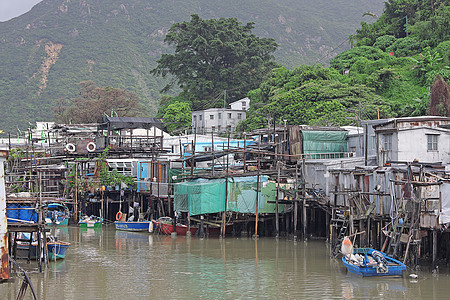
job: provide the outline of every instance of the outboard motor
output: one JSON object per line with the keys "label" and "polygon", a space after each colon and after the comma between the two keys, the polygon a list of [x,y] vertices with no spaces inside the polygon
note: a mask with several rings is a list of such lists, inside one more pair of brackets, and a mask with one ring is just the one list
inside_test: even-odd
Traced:
{"label": "outboard motor", "polygon": [[384,256],[381,252],[377,251],[373,251],[372,254],[372,256],[377,263],[377,272],[381,273],[385,273],[388,271],[387,262]]}

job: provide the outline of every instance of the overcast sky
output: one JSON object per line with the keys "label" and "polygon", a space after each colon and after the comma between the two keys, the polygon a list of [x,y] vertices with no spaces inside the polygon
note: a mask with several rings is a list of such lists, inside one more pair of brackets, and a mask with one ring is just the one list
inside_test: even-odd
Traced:
{"label": "overcast sky", "polygon": [[0,0],[0,22],[6,21],[13,18],[21,15],[28,11],[36,4],[42,1],[43,0]]}

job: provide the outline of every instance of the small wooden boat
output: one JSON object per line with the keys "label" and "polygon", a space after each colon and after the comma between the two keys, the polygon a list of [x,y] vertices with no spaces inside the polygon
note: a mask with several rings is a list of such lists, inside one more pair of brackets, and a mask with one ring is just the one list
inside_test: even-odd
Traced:
{"label": "small wooden boat", "polygon": [[79,227],[82,228],[101,228],[102,226],[103,218],[95,216],[91,215],[93,216],[84,216],[78,223]]}
{"label": "small wooden boat", "polygon": [[343,255],[342,260],[344,265],[349,272],[365,277],[372,276],[401,276],[406,267],[403,263],[393,258],[386,255],[386,254],[371,248],[354,248],[352,254]]}
{"label": "small wooden boat", "polygon": [[[173,219],[169,217],[162,217],[156,220],[152,220],[154,227],[154,228],[159,229],[162,233],[167,235],[171,235],[174,229],[173,223]],[[176,227],[176,231],[177,235],[181,235],[184,236],[187,234],[188,230],[188,226],[181,224],[178,223]],[[192,235],[196,233],[199,227],[195,226],[191,226],[190,231]]]}
{"label": "small wooden boat", "polygon": [[130,221],[116,221],[114,222],[116,230],[133,231],[141,232],[144,231],[150,232],[150,225],[153,222],[149,221],[136,221],[138,222]]}
{"label": "small wooden boat", "polygon": [[[49,260],[64,259],[66,254],[67,249],[70,247],[71,243],[56,240],[56,238],[50,235],[47,239],[47,251]],[[31,248],[29,245],[29,242],[18,242],[16,252],[17,250],[17,258],[25,258],[36,259],[37,253],[38,242],[34,240],[31,244]],[[28,235],[28,233],[23,233],[24,236]]]}
{"label": "small wooden boat", "polygon": [[47,242],[48,256],[49,260],[65,259],[67,249],[72,245],[68,242],[58,241]]}
{"label": "small wooden boat", "polygon": [[63,226],[68,225],[69,217],[70,217],[69,210],[66,205],[59,203],[50,203],[43,206],[46,211],[45,218],[46,225],[52,225]]}

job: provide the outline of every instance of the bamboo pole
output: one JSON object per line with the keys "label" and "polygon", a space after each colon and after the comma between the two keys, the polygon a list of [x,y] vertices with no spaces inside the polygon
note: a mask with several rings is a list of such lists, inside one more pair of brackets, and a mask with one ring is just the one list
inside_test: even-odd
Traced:
{"label": "bamboo pole", "polygon": [[303,231],[303,239],[306,240],[307,238],[307,218],[306,199],[306,183],[305,174],[305,158],[303,158],[302,161],[302,199],[303,197],[302,205]]}
{"label": "bamboo pole", "polygon": [[[212,176],[214,176],[215,166],[215,155],[214,150],[215,152],[214,145],[214,133],[213,130],[211,134],[212,140],[211,144],[212,160]],[[245,170],[244,171],[245,173]]]}
{"label": "bamboo pole", "polygon": [[230,133],[228,133],[227,148],[226,170],[225,183],[225,196],[224,211],[222,217],[222,222],[221,235],[224,239],[226,232],[226,215],[227,211],[228,191],[228,183],[229,163],[229,147],[230,137]]}
{"label": "bamboo pole", "polygon": [[279,186],[281,169],[280,167],[280,163],[278,160],[277,165],[277,170],[278,174],[277,177],[277,181],[276,200],[276,206],[275,210],[276,224],[276,236],[279,237],[279,206],[278,208],[279,202]]}
{"label": "bamboo pole", "polygon": [[[258,219],[259,213],[258,209],[259,203],[259,190],[260,172],[261,165],[260,158],[260,153],[258,156],[258,167],[257,178],[256,195],[256,199],[255,203],[256,207],[255,212],[255,233],[254,237],[257,238],[258,238]],[[261,137],[260,135],[260,140],[258,144],[258,150],[260,150],[261,141]]]}
{"label": "bamboo pole", "polygon": [[244,154],[243,163],[244,167],[243,171],[245,174],[246,170],[246,146],[247,148],[246,143],[246,132],[244,132]]}
{"label": "bamboo pole", "polygon": [[[298,201],[295,201],[294,204],[294,220],[293,222],[294,238],[297,238],[297,233],[298,215]],[[296,163],[296,174],[295,172],[296,179],[294,187],[295,189],[295,200],[299,199],[298,198],[298,166]]]}
{"label": "bamboo pole", "polygon": [[75,166],[75,204],[74,202],[75,206],[74,213],[75,213],[74,217],[76,224],[78,221],[78,183],[77,179],[78,175],[78,164],[76,161]]}

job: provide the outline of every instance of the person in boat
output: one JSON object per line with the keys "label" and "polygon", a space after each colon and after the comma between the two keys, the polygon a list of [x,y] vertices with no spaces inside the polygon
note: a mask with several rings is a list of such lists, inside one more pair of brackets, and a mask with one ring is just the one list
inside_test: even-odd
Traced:
{"label": "person in boat", "polygon": [[133,207],[131,206],[129,206],[128,209],[128,214],[129,216],[127,220],[129,222],[137,221],[136,219],[135,221],[135,216]]}
{"label": "person in boat", "polygon": [[56,211],[52,211],[51,214],[51,219],[53,223],[57,223],[57,213]]}
{"label": "person in boat", "polygon": [[134,201],[133,204],[133,214],[135,217],[135,221],[138,221],[139,217],[139,202]]}

